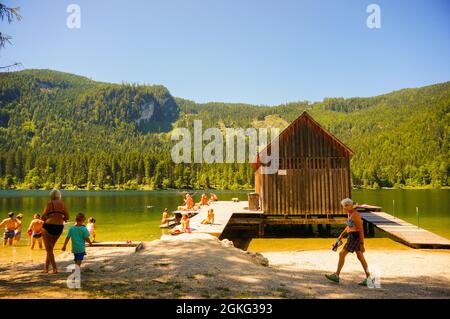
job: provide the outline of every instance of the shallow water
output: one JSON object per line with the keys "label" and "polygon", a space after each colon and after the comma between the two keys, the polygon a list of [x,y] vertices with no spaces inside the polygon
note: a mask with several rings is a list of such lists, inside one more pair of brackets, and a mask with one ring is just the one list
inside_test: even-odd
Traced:
{"label": "shallow water", "polygon": [[[158,239],[164,231],[159,228],[162,210],[166,207],[173,210],[182,203],[182,193],[174,191],[63,191],[63,199],[69,210],[72,222],[76,213],[81,212],[85,213],[87,217],[93,216],[97,222],[97,241],[124,241],[128,240],[147,241]],[[384,211],[393,214],[392,200],[395,200],[395,215],[416,225],[416,205],[420,209],[420,226],[450,239],[450,202],[449,198],[450,190],[355,190],[352,197],[361,204],[366,203],[382,206]],[[43,260],[44,253],[36,249],[32,253],[29,248],[29,241],[26,231],[34,212],[41,213],[47,201],[48,191],[0,191],[0,215],[6,217],[7,212],[24,213],[24,220],[22,230],[24,234],[20,242],[14,244],[14,247],[0,247],[0,262],[20,261],[39,261]],[[330,239],[315,238],[311,239],[300,239],[290,238],[289,240],[265,239],[254,239],[250,245],[249,249],[262,251],[285,250],[314,249],[329,249]],[[220,200],[231,200],[234,196],[246,201],[248,191],[215,191]],[[371,241],[373,247],[379,247],[396,248],[398,244],[388,240],[381,241],[376,238]],[[58,242],[57,251],[59,251],[68,228],[69,224]],[[202,191],[196,191],[194,196],[195,200],[199,200]]]}

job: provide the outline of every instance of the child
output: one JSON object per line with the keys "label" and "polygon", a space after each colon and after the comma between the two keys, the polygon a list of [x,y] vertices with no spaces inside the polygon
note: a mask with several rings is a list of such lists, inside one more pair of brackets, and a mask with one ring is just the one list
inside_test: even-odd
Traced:
{"label": "child", "polygon": [[71,238],[72,240],[72,251],[74,254],[74,262],[80,267],[86,253],[85,250],[85,242],[88,242],[91,247],[92,243],[89,238],[89,232],[84,225],[85,215],[79,212],[76,217],[76,224],[69,229],[67,236],[63,245],[62,250],[65,251],[68,243]]}
{"label": "child", "polygon": [[40,249],[44,248],[43,247],[42,242],[42,227],[44,223],[45,222],[40,219],[40,215],[36,213],[33,217],[34,218],[31,222],[29,226],[28,231],[31,231],[31,249],[34,249],[34,247],[37,240]]}
{"label": "child", "polygon": [[169,234],[173,235],[177,235],[181,233],[187,232],[189,233],[191,232],[190,225],[190,220],[187,212],[183,212],[182,215],[182,217],[179,225],[176,226],[173,230],[169,231]]}
{"label": "child", "polygon": [[93,242],[95,242],[96,235],[95,232],[96,226],[95,224],[96,220],[92,217],[91,216],[88,220],[88,225],[87,223],[86,227],[90,234],[93,238]]}
{"label": "child", "polygon": [[214,224],[214,212],[212,208],[208,210],[208,213],[207,218],[202,221],[201,224]]}
{"label": "child", "polygon": [[21,227],[23,216],[23,214],[18,214],[16,218],[16,226],[15,230],[14,237],[16,241],[20,241],[21,233]]}

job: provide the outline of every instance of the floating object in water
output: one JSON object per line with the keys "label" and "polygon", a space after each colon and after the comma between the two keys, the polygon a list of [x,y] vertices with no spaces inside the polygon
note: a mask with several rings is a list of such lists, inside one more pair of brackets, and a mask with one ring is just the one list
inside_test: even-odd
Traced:
{"label": "floating object in water", "polygon": [[155,207],[151,205],[147,205],[147,206],[144,207],[146,208],[150,208]]}

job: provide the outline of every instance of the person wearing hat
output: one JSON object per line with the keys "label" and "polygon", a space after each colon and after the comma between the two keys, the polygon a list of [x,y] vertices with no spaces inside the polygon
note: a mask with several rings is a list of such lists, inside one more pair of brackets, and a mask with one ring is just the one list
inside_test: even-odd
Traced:
{"label": "person wearing hat", "polygon": [[368,265],[364,257],[365,248],[364,245],[364,232],[362,220],[358,211],[354,207],[354,202],[349,198],[341,200],[341,205],[348,215],[348,217],[345,228],[338,238],[339,242],[347,232],[348,236],[347,241],[339,254],[339,260],[336,272],[330,275],[326,274],[325,277],[334,282],[339,283],[339,276],[342,268],[345,262],[346,255],[350,252],[355,252],[359,261],[363,267],[366,277],[359,285],[367,286],[367,280],[370,275],[368,268]]}

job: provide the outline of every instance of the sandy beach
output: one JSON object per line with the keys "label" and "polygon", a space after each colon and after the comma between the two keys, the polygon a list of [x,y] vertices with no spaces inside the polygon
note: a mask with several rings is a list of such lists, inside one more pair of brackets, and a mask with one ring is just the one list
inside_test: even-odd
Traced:
{"label": "sandy beach", "polygon": [[185,234],[145,243],[138,252],[133,248],[87,248],[88,254],[82,268],[81,289],[68,289],[66,283],[69,273],[65,269],[71,263],[72,255],[66,252],[58,257],[59,274],[51,275],[42,273],[42,264],[12,263],[0,266],[0,298],[450,298],[450,252],[441,250],[376,250],[367,252],[366,257],[370,266],[379,271],[381,288],[360,287],[356,284],[365,277],[356,256],[349,255],[341,277],[341,283],[337,284],[327,281],[323,274],[335,271],[338,255],[330,250],[322,250],[252,253],[235,248],[228,240],[220,241],[214,237],[203,234]]}

